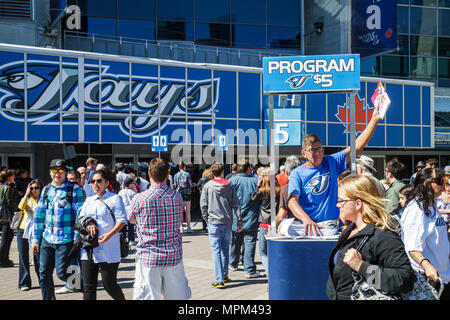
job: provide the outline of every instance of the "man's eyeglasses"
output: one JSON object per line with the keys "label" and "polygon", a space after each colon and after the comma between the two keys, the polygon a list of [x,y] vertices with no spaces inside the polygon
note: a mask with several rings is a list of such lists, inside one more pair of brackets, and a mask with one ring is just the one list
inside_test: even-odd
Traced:
{"label": "man's eyeglasses", "polygon": [[55,173],[54,174],[58,173],[62,174],[66,172],[65,170],[61,169],[50,169],[51,173]]}
{"label": "man's eyeglasses", "polygon": [[91,181],[90,179],[90,184],[93,184],[98,183],[99,184],[103,182],[103,179],[92,179]]}
{"label": "man's eyeglasses", "polygon": [[316,148],[304,149],[305,152],[314,153],[324,152],[323,151],[323,147],[320,147]]}

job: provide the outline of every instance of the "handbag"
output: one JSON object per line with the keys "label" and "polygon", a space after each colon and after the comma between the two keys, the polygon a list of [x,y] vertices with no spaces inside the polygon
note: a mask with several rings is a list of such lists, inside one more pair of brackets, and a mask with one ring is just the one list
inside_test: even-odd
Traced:
{"label": "handbag", "polygon": [[17,230],[19,227],[23,219],[23,211],[18,211],[20,212],[15,212],[12,218],[10,226],[12,230]]}
{"label": "handbag", "polygon": [[[127,239],[122,231],[119,232],[120,238],[120,250],[121,258],[124,258],[128,256],[129,252],[129,246],[128,239]],[[106,202],[99,198],[100,201],[106,206],[110,213],[113,219],[115,225],[116,221],[116,220],[112,210],[106,203]]]}
{"label": "handbag", "polygon": [[405,294],[401,294],[401,298],[404,300],[439,300],[442,293],[444,289],[444,285],[443,280],[439,277],[440,284],[439,291],[435,289],[435,287],[430,283],[425,275],[419,272],[415,271],[416,279],[413,289],[409,292]]}
{"label": "handbag", "polygon": [[[353,271],[352,272],[352,276],[355,282],[352,288],[351,300],[399,300],[399,297],[390,293],[383,292],[368,284],[364,278],[360,275]],[[360,253],[362,248],[368,239],[370,237],[366,235],[358,246],[356,250]]]}
{"label": "handbag", "polygon": [[7,185],[4,189],[3,187],[2,193],[0,199],[0,223],[3,224],[10,224],[12,220],[13,215],[10,210],[6,204],[6,201],[5,196]]}

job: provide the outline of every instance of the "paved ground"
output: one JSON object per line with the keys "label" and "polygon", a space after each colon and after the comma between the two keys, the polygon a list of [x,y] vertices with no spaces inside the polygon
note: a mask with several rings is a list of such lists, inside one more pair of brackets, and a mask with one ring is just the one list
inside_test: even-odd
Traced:
{"label": "paved ground", "polygon": [[[239,265],[238,271],[229,274],[231,280],[223,290],[213,288],[209,285],[214,279],[214,271],[208,239],[208,234],[201,230],[201,222],[193,223],[194,234],[183,234],[183,257],[185,270],[192,292],[191,300],[268,300],[268,285],[266,276],[254,279],[246,279],[244,275],[243,266]],[[14,236],[9,258],[14,261],[15,266],[11,268],[0,268],[0,279],[1,283],[0,300],[42,300],[36,273],[31,265],[32,283],[32,289],[24,293],[17,288],[18,276],[18,263],[17,240]],[[133,246],[131,253],[120,265],[118,275],[118,282],[124,292],[126,299],[132,299],[135,265],[135,252]],[[57,296],[57,300],[82,300],[82,293],[71,293]],[[98,300],[112,300],[103,288],[101,282],[101,275],[99,277]],[[264,272],[260,261],[257,247],[256,258],[257,268],[260,272]],[[64,284],[54,275],[56,289]]]}

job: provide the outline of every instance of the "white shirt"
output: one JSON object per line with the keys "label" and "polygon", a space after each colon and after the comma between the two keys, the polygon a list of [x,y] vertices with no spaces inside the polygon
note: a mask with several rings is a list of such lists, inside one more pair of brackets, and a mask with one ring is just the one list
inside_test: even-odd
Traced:
{"label": "white shirt", "polygon": [[127,188],[120,190],[120,192],[118,194],[122,199],[127,212],[129,212],[130,205],[133,198],[136,194],[137,193],[133,190],[128,188]]}
{"label": "white shirt", "polygon": [[434,208],[430,208],[431,213],[428,217],[417,203],[416,200],[411,200],[405,208],[400,221],[402,237],[406,251],[411,262],[412,268],[417,271],[425,271],[410,255],[408,251],[419,251],[423,253],[424,257],[428,259],[433,266],[439,273],[444,282],[447,283],[450,281],[450,269],[449,256],[450,248],[448,238],[446,225],[441,215],[435,205]]}
{"label": "white shirt", "polygon": [[[88,216],[93,218],[97,221],[98,235],[100,236],[111,231],[115,225],[112,215],[105,205],[101,202],[98,196],[94,195],[86,199],[80,213],[80,216]],[[115,263],[120,262],[121,258],[120,253],[120,237],[119,233],[116,233],[106,242],[93,249],[93,259],[94,263],[102,263],[100,262]],[[127,223],[125,207],[121,197],[116,194],[106,191],[102,198],[102,199],[111,209],[115,217],[116,223],[120,222]],[[82,248],[81,255],[81,260],[89,260],[86,251]]]}
{"label": "white shirt", "polygon": [[140,186],[141,192],[145,192],[143,191],[147,190],[148,187],[150,183],[145,179],[144,178],[140,178]]}

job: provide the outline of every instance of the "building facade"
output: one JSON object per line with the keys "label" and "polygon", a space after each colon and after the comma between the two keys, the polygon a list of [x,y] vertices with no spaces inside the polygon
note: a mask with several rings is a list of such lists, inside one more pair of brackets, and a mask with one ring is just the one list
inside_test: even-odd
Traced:
{"label": "building facade", "polygon": [[[0,4],[0,35],[2,62],[3,95],[1,109],[3,125],[9,128],[0,139],[0,155],[4,166],[30,168],[34,176],[44,176],[49,158],[63,155],[77,167],[88,156],[94,156],[104,163],[127,162],[135,165],[144,164],[154,156],[177,157],[199,165],[218,157],[229,163],[235,162],[240,154],[254,162],[267,162],[266,110],[268,97],[261,94],[261,62],[263,56],[351,53],[352,1],[252,0],[203,1],[83,0],[22,0],[17,8]],[[402,1],[397,3],[396,28],[397,48],[378,56],[361,58],[361,88],[356,105],[361,107],[359,127],[364,128],[372,106],[368,100],[378,81],[382,80],[393,99],[393,105],[365,153],[375,158],[381,179],[385,160],[398,155],[412,174],[416,161],[437,157],[443,167],[449,162],[450,101],[448,32],[450,5],[448,1]],[[329,153],[349,145],[348,121],[345,95],[323,95],[275,97],[276,118],[280,159],[299,152],[301,136],[313,131],[321,137]],[[168,136],[168,152],[151,152],[151,140],[154,135]],[[218,133],[228,135],[229,152],[215,153]],[[17,44],[33,47],[13,47]]]}

